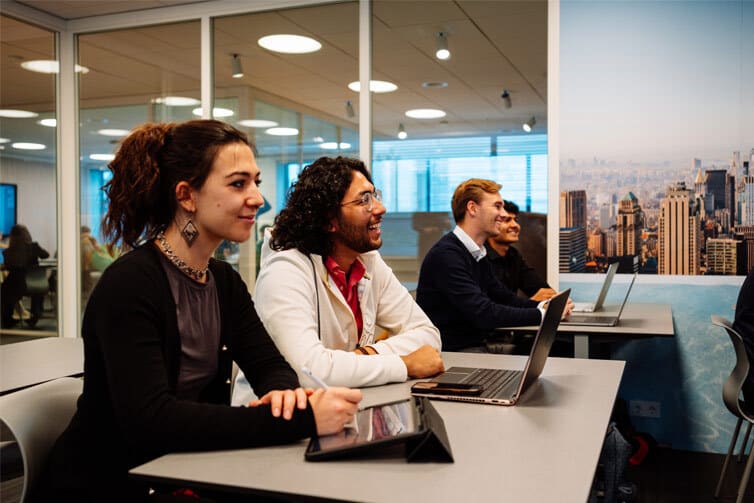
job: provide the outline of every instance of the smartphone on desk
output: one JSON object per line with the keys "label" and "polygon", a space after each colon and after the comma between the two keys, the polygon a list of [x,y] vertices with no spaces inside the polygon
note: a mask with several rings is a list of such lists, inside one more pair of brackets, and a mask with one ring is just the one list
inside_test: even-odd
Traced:
{"label": "smartphone on desk", "polygon": [[471,383],[447,383],[432,381],[423,381],[412,384],[411,393],[420,393],[433,394],[467,396],[476,396],[482,393],[484,388],[480,385]]}

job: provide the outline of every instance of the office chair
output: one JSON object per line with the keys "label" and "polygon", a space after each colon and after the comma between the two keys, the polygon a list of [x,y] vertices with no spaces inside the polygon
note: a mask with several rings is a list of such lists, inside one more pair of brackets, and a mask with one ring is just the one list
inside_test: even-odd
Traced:
{"label": "office chair", "polygon": [[21,454],[24,477],[21,500],[23,502],[44,470],[49,453],[55,442],[67,426],[76,409],[76,402],[83,388],[83,380],[75,378],[64,377],[15,392],[0,396],[0,418],[14,436]]}
{"label": "office chair", "polygon": [[[744,455],[750,431],[754,422],[754,415],[750,413],[751,405],[740,399],[740,395],[744,382],[749,374],[750,364],[741,335],[735,330],[727,319],[715,315],[711,316],[712,324],[725,329],[731,340],[736,354],[736,364],[723,386],[723,402],[731,413],[735,415],[738,419],[724,463],[720,477],[713,498],[718,498],[722,485],[743,421],[747,421],[748,425],[747,432],[744,439],[739,456],[739,462]],[[738,487],[737,503],[742,503],[754,462],[754,457],[750,451],[743,476]]]}

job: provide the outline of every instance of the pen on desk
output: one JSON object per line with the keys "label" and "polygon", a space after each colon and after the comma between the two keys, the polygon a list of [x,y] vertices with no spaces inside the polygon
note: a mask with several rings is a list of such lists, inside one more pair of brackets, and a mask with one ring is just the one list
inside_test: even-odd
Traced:
{"label": "pen on desk", "polygon": [[325,390],[329,389],[329,386],[320,378],[312,373],[310,369],[306,366],[303,366],[301,369],[303,373],[307,375],[316,385]]}

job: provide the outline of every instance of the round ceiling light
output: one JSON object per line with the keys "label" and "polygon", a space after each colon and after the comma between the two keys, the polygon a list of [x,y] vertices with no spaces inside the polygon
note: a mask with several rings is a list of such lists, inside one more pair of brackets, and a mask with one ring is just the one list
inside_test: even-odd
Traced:
{"label": "round ceiling light", "polygon": [[123,129],[100,129],[96,133],[104,136],[115,137],[123,137],[128,135],[130,131]]}
{"label": "round ceiling light", "polygon": [[11,140],[7,138],[1,138],[0,136],[0,144],[9,143]]}
{"label": "round ceiling light", "polygon": [[19,150],[43,150],[47,147],[43,144],[27,142],[18,142],[10,144],[12,147]]}
{"label": "round ceiling light", "polygon": [[270,128],[275,127],[279,125],[277,122],[269,120],[257,119],[248,119],[244,120],[237,121],[239,125],[252,128]]}
{"label": "round ceiling light", "polygon": [[11,109],[0,109],[0,117],[11,118],[33,118],[38,116],[39,114],[30,111]]}
{"label": "round ceiling light", "polygon": [[341,150],[350,149],[352,144],[345,142],[340,142],[342,143],[334,142],[324,142],[319,144],[319,147],[323,149],[330,150],[340,149]]}
{"label": "round ceiling light", "polygon": [[89,154],[89,159],[99,161],[111,161],[115,158],[114,154],[91,154],[90,156]]}
{"label": "round ceiling light", "polygon": [[195,106],[201,104],[200,100],[194,98],[178,96],[167,96],[154,99],[153,103],[159,104],[163,104],[167,106]]}
{"label": "round ceiling light", "polygon": [[[395,91],[398,87],[397,85],[391,82],[387,81],[371,80],[369,86],[371,92],[378,93],[386,93]],[[348,88],[355,92],[360,92],[360,81],[355,81],[348,84]]]}
{"label": "round ceiling light", "polygon": [[258,44],[262,47],[271,51],[288,54],[302,54],[315,52],[321,49],[322,44],[312,38],[304,36],[288,34],[278,34],[274,35],[269,35],[258,39]]}
{"label": "round ceiling light", "polygon": [[[29,61],[25,61],[21,63],[21,67],[27,70],[39,73],[50,74],[55,74],[59,73],[59,62],[55,60],[31,60]],[[75,65],[75,72],[85,74],[90,71],[88,68],[80,65]]]}
{"label": "round ceiling light", "polygon": [[408,117],[418,119],[432,119],[444,117],[446,116],[446,112],[438,109],[413,109],[405,112],[405,115]]}
{"label": "round ceiling light", "polygon": [[46,127],[56,127],[57,125],[57,120],[54,118],[47,118],[37,121],[38,125],[39,124]]}
{"label": "round ceiling light", "polygon": [[295,128],[283,127],[274,127],[266,130],[265,131],[266,134],[276,136],[293,136],[298,135],[299,131]]}
{"label": "round ceiling light", "polygon": [[[221,118],[233,116],[234,114],[233,110],[217,107],[213,109],[212,114],[214,118]],[[201,118],[202,114],[202,108],[196,108],[192,110],[192,114]]]}

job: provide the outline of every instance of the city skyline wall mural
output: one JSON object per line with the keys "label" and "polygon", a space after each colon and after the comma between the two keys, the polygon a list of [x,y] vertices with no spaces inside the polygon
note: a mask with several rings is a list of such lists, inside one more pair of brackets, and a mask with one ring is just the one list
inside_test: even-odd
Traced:
{"label": "city skyline wall mural", "polygon": [[604,272],[610,262],[620,262],[619,272],[668,275],[745,275],[754,265],[754,30],[754,0],[719,1],[561,1],[560,86],[560,133],[559,272]]}

